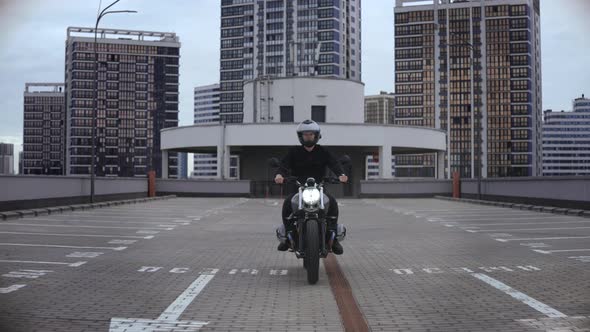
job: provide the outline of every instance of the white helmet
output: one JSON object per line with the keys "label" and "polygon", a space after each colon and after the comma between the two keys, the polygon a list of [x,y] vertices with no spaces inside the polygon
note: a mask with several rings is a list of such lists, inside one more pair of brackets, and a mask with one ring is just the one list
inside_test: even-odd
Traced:
{"label": "white helmet", "polygon": [[[310,147],[314,145],[318,142],[321,137],[321,130],[319,125],[314,121],[307,119],[300,123],[297,128],[297,133],[300,143],[305,146]],[[303,136],[303,132],[314,132],[315,136],[313,141],[304,141]]]}

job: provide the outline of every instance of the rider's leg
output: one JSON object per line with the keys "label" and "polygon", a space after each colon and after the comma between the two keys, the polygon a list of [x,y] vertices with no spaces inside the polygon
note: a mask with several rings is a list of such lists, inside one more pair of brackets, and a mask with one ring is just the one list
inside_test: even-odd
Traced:
{"label": "rider's leg", "polygon": [[[297,193],[293,193],[288,195],[287,196],[283,202],[282,213],[282,219],[285,230],[287,232],[291,231],[293,227],[291,222],[287,221],[289,216],[293,211],[292,210],[291,201],[292,197]],[[277,249],[280,251],[284,251],[288,250],[290,244],[286,241],[280,243]]]}
{"label": "rider's leg", "polygon": [[[338,202],[333,196],[326,192],[324,192],[328,197],[330,201],[329,207],[327,213],[328,230],[337,231],[337,224],[339,213]],[[332,245],[332,253],[339,255],[343,253],[343,249],[341,244],[335,238]]]}
{"label": "rider's leg", "polygon": [[292,208],[291,201],[293,197],[296,193],[295,193],[288,194],[283,203],[282,212],[282,217],[283,225],[284,223],[286,231],[292,230],[292,223],[288,222],[288,218],[291,214],[293,212]]}

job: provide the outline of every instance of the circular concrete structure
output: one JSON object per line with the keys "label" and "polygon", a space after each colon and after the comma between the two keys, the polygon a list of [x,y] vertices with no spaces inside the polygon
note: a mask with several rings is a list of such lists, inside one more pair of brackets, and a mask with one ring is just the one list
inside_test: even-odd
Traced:
{"label": "circular concrete structure", "polygon": [[[168,128],[161,131],[161,147],[163,155],[169,152],[217,153],[217,179],[229,179],[230,155],[239,155],[240,179],[260,181],[269,179],[268,168],[266,162],[269,157],[281,157],[289,147],[299,144],[295,131],[297,124],[291,123],[251,123],[247,124],[226,124],[196,125]],[[444,153],[446,144],[444,131],[426,128],[386,125],[321,123],[322,137],[320,144],[326,146],[337,156],[348,154],[353,161],[351,177],[356,185],[365,178],[365,160],[368,155],[379,156],[379,177],[383,179],[391,178],[392,162],[392,154],[437,153],[436,174],[438,178],[444,178]],[[163,169],[167,171],[167,165],[163,165]],[[164,155],[162,160],[167,161]]]}

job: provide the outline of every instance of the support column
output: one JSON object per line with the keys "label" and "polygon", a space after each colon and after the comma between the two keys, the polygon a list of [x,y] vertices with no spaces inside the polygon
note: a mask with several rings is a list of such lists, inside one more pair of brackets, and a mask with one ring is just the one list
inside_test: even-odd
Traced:
{"label": "support column", "polygon": [[392,154],[391,149],[393,148],[389,145],[379,146],[379,175],[381,179],[392,179]]}
{"label": "support column", "polygon": [[231,147],[226,145],[224,151],[225,149],[223,160],[223,179],[228,180],[230,176],[230,165]]}
{"label": "support column", "polygon": [[217,161],[216,165],[217,167],[217,173],[216,177],[219,179],[223,179],[224,171],[223,173],[224,165],[224,149],[223,145],[218,145],[217,148],[217,155],[216,153]]}
{"label": "support column", "polygon": [[168,177],[168,151],[166,150],[161,150],[162,162],[162,179],[167,179]]}
{"label": "support column", "polygon": [[436,178],[439,179],[445,179],[445,157],[446,151],[437,151],[436,156]]}

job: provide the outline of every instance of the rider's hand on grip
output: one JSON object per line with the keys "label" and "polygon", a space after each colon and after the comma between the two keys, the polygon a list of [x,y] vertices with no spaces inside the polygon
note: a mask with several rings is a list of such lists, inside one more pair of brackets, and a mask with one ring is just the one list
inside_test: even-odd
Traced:
{"label": "rider's hand on grip", "polygon": [[283,176],[279,174],[277,174],[274,180],[275,182],[275,183],[279,184],[283,184],[284,180]]}

